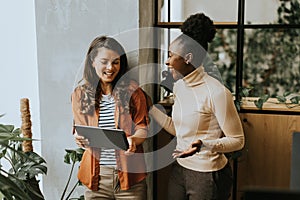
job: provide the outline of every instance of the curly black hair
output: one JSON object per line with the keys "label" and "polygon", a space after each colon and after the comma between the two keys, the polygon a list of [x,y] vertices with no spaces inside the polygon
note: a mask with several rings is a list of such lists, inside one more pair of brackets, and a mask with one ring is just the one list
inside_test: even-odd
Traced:
{"label": "curly black hair", "polygon": [[190,37],[194,40],[197,41],[207,52],[208,47],[208,43],[210,43],[214,38],[216,33],[216,29],[214,25],[212,20],[209,17],[202,13],[198,13],[196,14],[190,15],[183,23],[181,27],[180,28],[183,34],[184,34]]}

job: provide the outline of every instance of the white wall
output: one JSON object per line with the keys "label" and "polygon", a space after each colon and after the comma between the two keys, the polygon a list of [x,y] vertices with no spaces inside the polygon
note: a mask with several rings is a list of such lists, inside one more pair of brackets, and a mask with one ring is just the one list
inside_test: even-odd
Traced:
{"label": "white wall", "polygon": [[[39,98],[38,83],[38,78],[36,40],[35,18],[34,5],[34,0],[2,0],[0,8],[0,25],[1,29],[0,34],[0,56],[1,60],[0,65],[0,90],[1,94],[0,103],[0,113],[6,115],[0,119],[0,123],[7,124],[12,124],[17,127],[21,127],[20,106],[20,98],[29,98],[30,104],[33,137],[37,139],[41,139],[40,132]],[[35,152],[40,152],[40,142],[33,142]]]}
{"label": "white wall", "polygon": [[[99,0],[95,1],[79,0],[2,0],[0,10],[0,21],[1,25],[0,40],[1,63],[0,68],[1,85],[0,114],[6,113],[4,117],[0,118],[0,123],[21,125],[19,106],[20,99],[25,97],[30,99],[34,138],[41,139],[41,142],[34,142],[35,152],[41,153],[47,162],[48,174],[42,178],[42,189],[46,199],[59,199],[66,183],[70,167],[63,162],[64,148],[76,148],[71,132],[72,120],[70,96],[76,82],[85,53],[92,39],[100,34],[115,35],[139,27],[138,10],[138,0]],[[137,53],[131,53],[133,62],[137,62]],[[138,46],[139,38],[131,38],[136,42],[135,46]],[[73,195],[79,196],[80,190]],[[77,176],[74,175],[73,184]]]}

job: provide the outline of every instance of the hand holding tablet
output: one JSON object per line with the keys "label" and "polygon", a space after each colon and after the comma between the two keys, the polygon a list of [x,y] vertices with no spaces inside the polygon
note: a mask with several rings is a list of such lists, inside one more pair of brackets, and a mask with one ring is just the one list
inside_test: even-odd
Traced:
{"label": "hand holding tablet", "polygon": [[88,139],[88,146],[92,147],[101,148],[107,148],[127,150],[129,147],[129,145],[124,131],[119,129],[103,129],[99,127],[86,126],[82,125],[74,125],[75,128],[78,135]]}

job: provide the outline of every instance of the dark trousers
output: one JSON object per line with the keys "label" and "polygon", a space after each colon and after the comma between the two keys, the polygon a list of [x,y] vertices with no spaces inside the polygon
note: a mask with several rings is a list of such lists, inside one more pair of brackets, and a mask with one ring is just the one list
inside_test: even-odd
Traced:
{"label": "dark trousers", "polygon": [[173,164],[168,187],[168,199],[171,200],[226,200],[230,197],[232,185],[233,181],[231,168],[229,163],[222,169],[218,171],[212,172],[200,172],[187,169],[181,166],[177,162],[173,163]]}

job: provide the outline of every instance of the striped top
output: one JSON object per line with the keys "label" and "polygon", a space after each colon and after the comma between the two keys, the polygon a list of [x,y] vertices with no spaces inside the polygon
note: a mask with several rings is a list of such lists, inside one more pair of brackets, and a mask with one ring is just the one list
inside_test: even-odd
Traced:
{"label": "striped top", "polygon": [[[99,119],[99,127],[102,128],[115,129],[114,112],[115,114],[115,101],[112,95],[102,95],[102,98],[100,102]],[[115,150],[113,149],[102,148],[101,150],[100,165],[103,165],[116,166],[116,163]]]}

